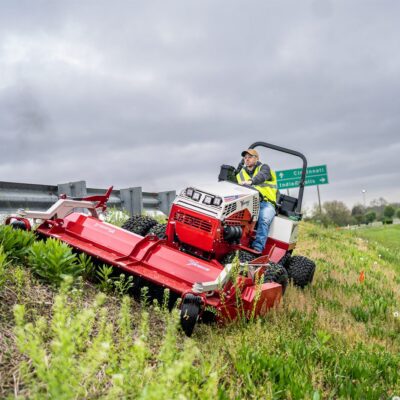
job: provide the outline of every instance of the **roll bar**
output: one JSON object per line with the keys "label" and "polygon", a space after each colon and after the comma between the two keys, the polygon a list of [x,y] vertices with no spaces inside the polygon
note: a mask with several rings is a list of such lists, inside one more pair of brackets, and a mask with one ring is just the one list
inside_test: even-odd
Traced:
{"label": "roll bar", "polygon": [[296,156],[302,159],[303,163],[302,172],[300,181],[299,186],[300,187],[299,192],[297,204],[295,212],[298,214],[301,214],[301,208],[303,197],[304,187],[307,168],[307,159],[302,153],[282,147],[264,142],[256,142],[249,146],[249,149],[253,149],[256,147],[264,147]]}

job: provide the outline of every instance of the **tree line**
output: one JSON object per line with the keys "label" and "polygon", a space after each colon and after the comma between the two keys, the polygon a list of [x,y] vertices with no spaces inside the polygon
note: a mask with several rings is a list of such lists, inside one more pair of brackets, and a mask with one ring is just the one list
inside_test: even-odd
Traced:
{"label": "tree line", "polygon": [[343,226],[352,225],[369,224],[376,221],[380,221],[385,224],[392,224],[394,218],[400,218],[400,203],[389,203],[382,197],[371,202],[369,206],[365,206],[359,203],[354,205],[351,209],[344,203],[341,201],[328,201],[323,203],[320,210],[319,205],[315,205],[310,215],[304,219],[326,226]]}

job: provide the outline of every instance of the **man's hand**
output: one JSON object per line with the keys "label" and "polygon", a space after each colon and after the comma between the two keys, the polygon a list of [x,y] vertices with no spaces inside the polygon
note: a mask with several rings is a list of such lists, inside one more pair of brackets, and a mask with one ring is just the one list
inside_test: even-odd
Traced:
{"label": "man's hand", "polygon": [[252,180],[247,180],[245,181],[244,181],[240,184],[243,185],[252,185]]}

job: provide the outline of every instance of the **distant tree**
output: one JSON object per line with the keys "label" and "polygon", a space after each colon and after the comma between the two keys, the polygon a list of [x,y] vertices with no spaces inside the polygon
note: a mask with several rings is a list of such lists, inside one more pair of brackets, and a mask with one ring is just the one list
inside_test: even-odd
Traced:
{"label": "distant tree", "polygon": [[377,220],[382,220],[384,219],[384,215],[383,214],[385,206],[389,204],[388,203],[384,198],[380,197],[379,199],[375,199],[372,201],[371,201],[370,205],[367,210],[368,211],[373,211],[375,212],[377,216]]}
{"label": "distant tree", "polygon": [[351,223],[351,214],[349,209],[343,202],[339,201],[332,201],[323,203],[323,207],[324,213],[330,222],[331,221],[334,225],[340,226],[344,226]]}
{"label": "distant tree", "polygon": [[355,204],[352,209],[351,214],[357,224],[360,224],[365,223],[365,208],[364,206],[360,204]]}
{"label": "distant tree", "polygon": [[396,217],[400,219],[400,208],[398,209],[397,209],[396,213]]}
{"label": "distant tree", "polygon": [[370,211],[365,214],[365,220],[367,224],[372,223],[374,220],[375,222],[376,217],[376,213],[374,211]]}
{"label": "distant tree", "polygon": [[378,198],[380,199],[375,199],[371,201],[370,205],[373,207],[379,207],[388,205],[388,204],[387,200],[382,197]]}
{"label": "distant tree", "polygon": [[390,205],[387,205],[384,209],[384,213],[383,211],[384,217],[386,217],[388,219],[392,219],[395,214],[396,211],[394,207]]}
{"label": "distant tree", "polygon": [[311,221],[324,226],[327,227],[330,225],[332,225],[332,220],[331,222],[325,212],[320,212],[319,210],[319,206],[316,205],[312,213],[312,217],[310,219]]}

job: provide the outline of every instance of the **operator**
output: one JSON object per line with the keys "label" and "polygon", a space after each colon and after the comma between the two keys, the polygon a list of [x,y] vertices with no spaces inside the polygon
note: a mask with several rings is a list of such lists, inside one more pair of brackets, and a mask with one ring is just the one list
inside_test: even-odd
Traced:
{"label": "operator", "polygon": [[260,195],[260,209],[256,233],[256,237],[252,244],[252,248],[257,251],[263,252],[268,236],[270,226],[276,213],[277,189],[277,181],[275,172],[266,164],[260,163],[258,152],[252,148],[244,151],[240,154],[243,158],[236,171],[236,178],[238,183],[242,185],[248,185],[253,187],[259,191]]}

